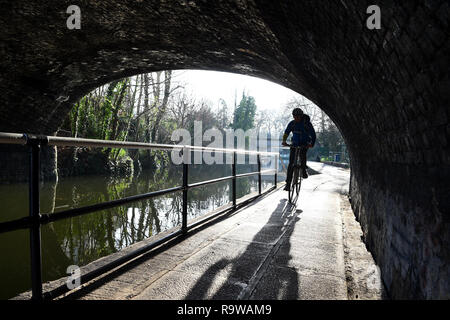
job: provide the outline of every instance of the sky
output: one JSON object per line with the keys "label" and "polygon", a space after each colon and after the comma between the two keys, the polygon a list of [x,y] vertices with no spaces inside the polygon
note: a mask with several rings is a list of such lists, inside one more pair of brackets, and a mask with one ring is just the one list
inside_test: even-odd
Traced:
{"label": "sky", "polygon": [[269,81],[253,77],[230,73],[213,71],[193,70],[176,70],[173,80],[186,83],[186,88],[194,94],[198,98],[202,97],[207,100],[211,101],[213,106],[217,106],[219,98],[223,98],[226,102],[230,109],[234,106],[235,93],[237,96],[238,105],[244,89],[247,95],[252,95],[255,99],[257,107],[261,110],[268,109],[278,109],[282,107],[294,96],[299,96],[299,94],[289,89]]}

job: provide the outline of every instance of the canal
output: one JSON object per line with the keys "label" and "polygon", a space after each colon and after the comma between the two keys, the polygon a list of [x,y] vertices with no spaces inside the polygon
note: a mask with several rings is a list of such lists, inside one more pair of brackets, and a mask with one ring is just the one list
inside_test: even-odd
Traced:
{"label": "canal", "polygon": [[[51,223],[42,227],[42,250],[43,282],[67,276],[66,270],[69,265],[83,266],[95,260],[118,251],[130,245],[167,230],[181,225],[182,192],[166,195],[117,207]],[[178,186],[182,184],[182,166],[174,166],[148,171],[144,171],[137,175],[122,178],[92,175],[60,178],[58,182],[42,182],[40,188],[40,205],[41,213],[54,213],[152,191]],[[0,234],[0,299],[8,299],[31,288],[30,270],[29,231],[27,229]],[[228,203],[230,199],[231,181],[225,181],[189,190],[188,197],[188,220],[203,215]],[[0,199],[1,207],[0,222],[8,221],[28,215],[28,183],[0,184]],[[231,175],[231,165],[191,165],[189,172],[189,183],[197,182]],[[258,190],[258,181],[257,176],[237,178],[237,197],[239,198]],[[256,165],[237,165],[237,174],[256,171]],[[273,174],[263,178],[263,190],[273,186]]]}

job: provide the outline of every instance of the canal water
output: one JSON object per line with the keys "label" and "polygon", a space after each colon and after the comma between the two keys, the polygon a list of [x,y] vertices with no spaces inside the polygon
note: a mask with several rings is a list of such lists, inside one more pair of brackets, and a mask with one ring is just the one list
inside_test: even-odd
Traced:
{"label": "canal water", "polygon": [[[68,266],[73,265],[83,266],[99,258],[113,253],[135,243],[164,231],[181,225],[182,192],[174,193],[109,209],[59,221],[45,225],[41,229],[42,247],[43,281],[49,281],[67,276],[66,271]],[[182,167],[174,167],[142,172],[138,175],[124,178],[116,178],[92,175],[88,176],[60,178],[58,182],[50,182],[40,183],[40,213],[54,213],[152,191],[178,186],[182,184]],[[0,299],[8,299],[31,288],[30,269],[29,231],[27,229],[0,234]],[[189,190],[188,197],[188,220],[200,216],[229,203],[230,199],[231,181],[225,181]],[[28,183],[0,185],[0,223],[23,217],[28,215]],[[231,165],[191,165],[189,172],[189,183],[193,183],[231,175]],[[258,191],[257,176],[237,179],[237,198]],[[256,171],[256,166],[237,165],[237,173]],[[263,190],[273,186],[273,175],[263,178]]]}

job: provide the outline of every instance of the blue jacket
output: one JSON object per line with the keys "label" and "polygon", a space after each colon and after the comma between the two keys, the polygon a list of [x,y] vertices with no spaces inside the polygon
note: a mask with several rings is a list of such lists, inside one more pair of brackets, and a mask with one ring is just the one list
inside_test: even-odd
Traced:
{"label": "blue jacket", "polygon": [[309,116],[303,114],[301,121],[297,123],[294,119],[289,123],[284,133],[285,135],[289,135],[292,131],[293,134],[292,141],[292,146],[305,146],[309,144],[314,146],[316,139],[316,134],[314,129],[310,121]]}

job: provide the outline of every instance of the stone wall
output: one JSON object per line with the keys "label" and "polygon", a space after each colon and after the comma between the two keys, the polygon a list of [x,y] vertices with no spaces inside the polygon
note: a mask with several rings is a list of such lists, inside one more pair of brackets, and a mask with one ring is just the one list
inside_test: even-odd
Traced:
{"label": "stone wall", "polygon": [[390,190],[389,184],[383,187],[369,182],[374,178],[368,175],[363,178],[364,183],[359,183],[356,174],[352,174],[351,191],[351,201],[354,212],[363,229],[365,242],[381,269],[383,280],[392,298],[439,299],[450,299],[450,286],[449,282],[450,276],[449,260],[450,232],[449,214],[440,210],[437,199],[434,195],[426,205],[409,194],[401,195]]}
{"label": "stone wall", "polygon": [[362,0],[237,0],[219,1],[191,0],[131,1],[103,0],[82,2],[82,30],[69,30],[64,26],[68,16],[65,11],[70,2],[57,0],[41,1],[16,0],[6,3],[0,15],[0,67],[2,71],[0,81],[0,131],[41,133],[49,134],[57,130],[75,101],[90,90],[115,79],[140,73],[167,69],[194,68],[234,72],[261,77],[279,83],[304,95],[323,109],[339,127],[348,146],[352,164],[352,205],[363,227],[367,245],[380,265],[387,289],[393,298],[449,298],[449,292],[450,164],[449,59],[450,53],[449,26],[450,8],[447,0],[419,1],[377,1],[382,15],[381,30],[370,30],[366,27],[367,9],[374,2]]}
{"label": "stone wall", "polygon": [[[30,158],[31,156],[29,147],[16,145],[0,145],[0,183],[5,184],[25,182],[29,182]],[[56,147],[46,146],[41,147],[40,157],[41,167],[40,175],[41,179],[47,181],[58,181],[57,162],[57,151]]]}

